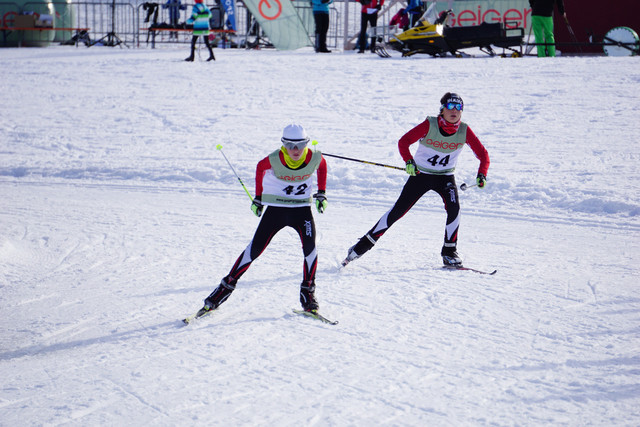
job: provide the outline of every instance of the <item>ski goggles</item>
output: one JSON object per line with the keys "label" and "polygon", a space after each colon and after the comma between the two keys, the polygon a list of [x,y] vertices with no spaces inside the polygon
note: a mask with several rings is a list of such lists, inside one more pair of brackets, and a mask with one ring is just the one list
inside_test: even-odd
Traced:
{"label": "ski goggles", "polygon": [[459,103],[449,102],[444,105],[446,109],[451,110],[455,109],[459,111],[462,111],[463,109],[463,105]]}
{"label": "ski goggles", "polygon": [[295,149],[297,150],[301,150],[305,148],[308,142],[308,140],[302,140],[300,141],[283,141],[283,144],[286,149],[291,150]]}

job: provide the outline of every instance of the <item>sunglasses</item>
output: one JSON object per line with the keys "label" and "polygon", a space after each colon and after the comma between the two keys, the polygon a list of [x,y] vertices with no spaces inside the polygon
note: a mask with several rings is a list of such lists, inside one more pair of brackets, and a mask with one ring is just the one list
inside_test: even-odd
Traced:
{"label": "sunglasses", "polygon": [[308,142],[309,141],[300,141],[298,142],[283,142],[283,146],[284,145],[286,149],[291,150],[295,149],[300,150],[305,148]]}
{"label": "sunglasses", "polygon": [[450,102],[446,104],[445,103],[445,108],[449,110],[451,110],[455,108],[456,110],[461,111],[463,110],[463,105],[458,103]]}
{"label": "sunglasses", "polygon": [[445,103],[445,108],[449,110],[453,110],[454,108],[459,111],[462,111],[463,109],[463,105],[459,103],[450,102],[446,104]]}

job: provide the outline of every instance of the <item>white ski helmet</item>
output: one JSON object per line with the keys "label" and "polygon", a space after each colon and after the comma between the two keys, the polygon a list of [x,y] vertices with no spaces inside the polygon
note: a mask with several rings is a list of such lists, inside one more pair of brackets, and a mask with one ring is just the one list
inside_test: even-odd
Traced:
{"label": "white ski helmet", "polygon": [[283,134],[281,140],[282,143],[308,143],[309,139],[304,128],[300,125],[296,124],[291,124],[284,127]]}

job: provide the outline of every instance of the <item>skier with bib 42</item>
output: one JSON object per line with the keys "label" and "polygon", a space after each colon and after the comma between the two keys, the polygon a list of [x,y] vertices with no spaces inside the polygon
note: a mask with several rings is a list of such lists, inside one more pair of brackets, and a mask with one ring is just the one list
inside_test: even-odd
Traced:
{"label": "skier with bib 42", "polygon": [[298,234],[301,240],[304,257],[303,278],[300,289],[300,301],[305,312],[317,313],[318,305],[315,295],[315,277],[317,265],[316,236],[315,224],[310,206],[314,175],[317,175],[317,193],[313,195],[317,211],[322,214],[327,207],[326,188],[327,168],[325,160],[320,152],[310,150],[307,146],[309,139],[303,127],[292,123],[284,128],[281,148],[273,152],[258,163],[256,171],[255,195],[251,207],[252,212],[261,219],[251,242],[238,258],[228,275],[223,278],[219,286],[205,299],[203,310],[208,311],[215,309],[226,300],[235,289],[238,279],[245,273],[252,263],[266,248],[276,233],[285,227],[292,227]]}
{"label": "skier with bib 42", "polygon": [[[406,171],[410,176],[394,206],[353,246],[349,250],[343,265],[358,258],[371,249],[382,235],[398,220],[403,217],[426,192],[433,190],[442,197],[447,216],[443,246],[441,252],[444,265],[448,267],[462,267],[462,262],[456,250],[457,246],[460,208],[454,173],[458,157],[464,146],[468,144],[480,162],[476,180],[478,188],[484,188],[490,161],[487,151],[467,124],[461,121],[461,117],[464,105],[461,97],[455,93],[448,92],[441,98],[440,114],[436,117],[429,117],[401,137],[398,143],[399,152],[406,164]],[[411,153],[409,147],[417,141],[420,141],[414,157]]]}

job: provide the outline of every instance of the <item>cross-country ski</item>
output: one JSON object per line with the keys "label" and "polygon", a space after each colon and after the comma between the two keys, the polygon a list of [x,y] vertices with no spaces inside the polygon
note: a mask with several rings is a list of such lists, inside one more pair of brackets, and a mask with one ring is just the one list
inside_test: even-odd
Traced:
{"label": "cross-country ski", "polygon": [[324,323],[332,325],[336,325],[340,322],[336,321],[333,321],[328,319],[322,315],[315,311],[307,311],[296,309],[291,310],[296,314],[300,315],[317,320],[318,320]]}
{"label": "cross-country ski", "polygon": [[495,269],[491,271],[487,271],[479,270],[474,268],[466,267],[461,265],[459,266],[444,266],[443,268],[447,270],[469,271],[481,274],[489,275],[493,275],[497,273],[497,269]]}

